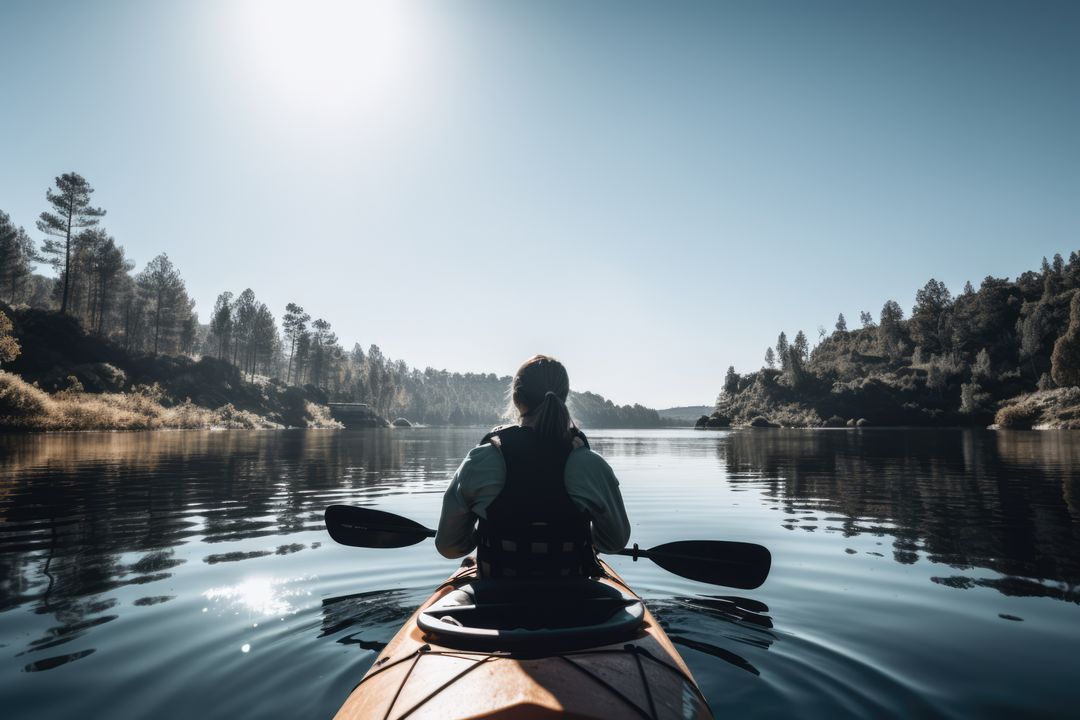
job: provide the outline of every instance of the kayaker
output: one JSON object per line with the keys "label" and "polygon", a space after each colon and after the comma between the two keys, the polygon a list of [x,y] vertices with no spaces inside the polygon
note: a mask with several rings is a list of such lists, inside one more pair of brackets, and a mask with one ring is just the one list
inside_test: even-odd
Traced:
{"label": "kayaker", "polygon": [[631,532],[618,482],[608,462],[589,448],[587,439],[573,423],[566,406],[570,383],[564,365],[554,358],[538,354],[525,362],[514,376],[510,390],[511,410],[519,422],[492,430],[463,460],[445,492],[436,540],[437,550],[447,558],[461,557],[476,549],[480,574],[485,577],[550,577],[598,574],[595,551],[613,552],[624,548]]}

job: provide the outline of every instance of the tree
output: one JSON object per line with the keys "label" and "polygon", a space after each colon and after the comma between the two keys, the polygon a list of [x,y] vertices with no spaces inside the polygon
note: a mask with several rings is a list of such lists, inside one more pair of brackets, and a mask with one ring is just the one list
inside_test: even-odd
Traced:
{"label": "tree", "polygon": [[312,338],[310,331],[304,331],[299,337],[297,341],[295,353],[295,365],[294,382],[298,385],[304,385],[306,380],[307,363],[310,353]]}
{"label": "tree", "polygon": [[13,324],[6,314],[0,311],[0,363],[11,362],[17,358],[21,349],[19,344],[13,336]]}
{"label": "tree", "polygon": [[[798,388],[802,386],[806,378],[806,372],[804,366],[804,357],[797,345],[799,335],[804,335],[800,332],[796,337],[796,342],[791,345],[788,350],[788,359],[786,375],[792,388]],[[805,335],[803,339],[805,343]]]}
{"label": "tree", "polygon": [[903,318],[903,312],[897,301],[889,300],[884,304],[880,314],[880,323],[878,329],[878,335],[879,345],[882,351],[889,355],[896,355],[899,350],[902,333],[900,322]]}
{"label": "tree", "polygon": [[325,382],[328,369],[328,359],[332,356],[331,349],[337,342],[337,337],[331,330],[331,323],[321,318],[312,323],[313,328],[311,348],[311,380],[314,385],[322,387]]}
{"label": "tree", "polygon": [[776,364],[776,358],[775,353],[772,347],[768,347],[765,353],[765,362],[766,366],[770,369],[774,369]]}
{"label": "tree", "polygon": [[36,259],[32,240],[23,228],[16,228],[6,213],[0,211],[0,297],[6,297],[8,302],[15,303],[24,285],[32,273],[32,264]]}
{"label": "tree", "polygon": [[179,349],[182,353],[189,354],[193,354],[195,347],[198,334],[198,316],[192,311],[182,323],[179,334]]}
{"label": "tree", "polygon": [[805,361],[809,359],[809,344],[806,336],[804,332],[800,330],[797,333],[791,347],[794,353],[798,355],[800,360]]}
{"label": "tree", "polygon": [[876,324],[871,313],[867,311],[860,311],[860,321],[863,329],[868,329],[873,328]]}
{"label": "tree", "polygon": [[785,371],[788,369],[789,359],[789,344],[785,332],[782,331],[779,335],[776,346],[776,353],[780,360],[781,367],[781,371]]}
{"label": "tree", "polygon": [[740,376],[735,370],[733,366],[729,366],[726,373],[723,388],[723,393],[726,397],[730,398],[737,394]]}
{"label": "tree", "polygon": [[126,259],[123,248],[115,243],[114,238],[99,230],[91,230],[86,232],[80,243],[85,256],[84,261],[87,283],[86,300],[87,306],[86,319],[88,326],[101,335],[108,335],[108,319],[112,301],[116,293],[120,277],[125,275],[133,269],[133,263]]}
{"label": "tree", "polygon": [[120,310],[125,349],[131,350],[141,345],[144,332],[147,309],[147,299],[138,282],[126,275],[122,277],[120,293]]}
{"label": "tree", "polygon": [[57,270],[63,282],[61,313],[67,313],[71,281],[71,271],[72,241],[80,231],[96,225],[105,214],[105,210],[90,206],[90,196],[94,191],[84,178],[75,172],[63,174],[55,179],[56,190],[47,189],[47,199],[53,210],[42,212],[36,224],[38,230],[50,236],[42,243],[41,252]]}
{"label": "tree", "polygon": [[162,253],[151,260],[140,274],[137,281],[147,298],[149,317],[152,325],[153,339],[152,351],[156,354],[161,351],[163,344],[171,348],[178,333],[180,325],[190,312],[190,306],[183,281],[166,254]]}
{"label": "tree", "polygon": [[217,356],[222,359],[226,359],[232,335],[233,326],[232,303],[233,293],[226,291],[219,294],[215,302],[211,317],[209,328],[210,333],[217,342]]}
{"label": "tree", "polygon": [[916,294],[916,302],[912,312],[910,327],[912,339],[932,353],[948,351],[948,333],[946,327],[946,311],[952,306],[952,296],[944,283],[932,278]]}
{"label": "tree", "polygon": [[961,400],[960,413],[967,415],[972,415],[987,412],[991,404],[991,396],[982,390],[981,386],[976,382],[966,383],[961,385]]}
{"label": "tree", "polygon": [[242,367],[240,360],[240,348],[244,347],[244,358],[246,359],[253,329],[257,310],[255,294],[251,289],[247,287],[237,298],[233,306],[233,364],[238,367]]}
{"label": "tree", "polygon": [[289,356],[286,377],[286,384],[290,379],[297,341],[306,331],[306,324],[310,319],[310,315],[304,311],[302,307],[294,303],[288,303],[283,320],[284,336],[289,345]]}
{"label": "tree", "polygon": [[272,356],[275,344],[278,343],[278,338],[275,319],[264,303],[259,303],[256,308],[253,320],[250,347],[249,375],[253,381],[259,363],[261,359],[264,370],[269,373],[272,366]]}
{"label": "tree", "polygon": [[989,354],[984,347],[977,355],[975,361],[972,365],[971,370],[972,378],[975,383],[982,383],[988,381],[992,378],[992,367]]}
{"label": "tree", "polygon": [[1070,304],[1070,321],[1067,329],[1055,343],[1051,358],[1051,375],[1054,382],[1060,387],[1080,385],[1080,291],[1074,291]]}
{"label": "tree", "polygon": [[1021,311],[1021,317],[1017,324],[1017,330],[1019,337],[1019,358],[1021,362],[1028,361],[1033,378],[1039,375],[1039,369],[1034,361],[1041,356],[1045,361],[1044,348],[1052,343],[1056,338],[1056,328],[1050,304],[1044,299],[1036,303],[1025,303]]}
{"label": "tree", "polygon": [[840,333],[847,333],[848,330],[846,320],[844,314],[841,312],[838,316],[835,326],[835,330]]}

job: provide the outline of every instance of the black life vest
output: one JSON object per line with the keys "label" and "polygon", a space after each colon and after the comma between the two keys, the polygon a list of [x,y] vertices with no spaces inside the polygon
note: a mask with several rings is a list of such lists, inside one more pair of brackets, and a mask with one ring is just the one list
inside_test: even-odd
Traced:
{"label": "black life vest", "polygon": [[[539,436],[531,427],[509,426],[494,430],[483,438],[481,444],[491,442],[500,448],[506,467],[506,483],[478,523],[477,560],[481,576],[491,578],[593,576],[601,572],[596,560],[590,529],[591,517],[574,505],[565,488],[564,471],[571,448],[554,447]],[[586,437],[575,429],[573,433],[589,446]]]}

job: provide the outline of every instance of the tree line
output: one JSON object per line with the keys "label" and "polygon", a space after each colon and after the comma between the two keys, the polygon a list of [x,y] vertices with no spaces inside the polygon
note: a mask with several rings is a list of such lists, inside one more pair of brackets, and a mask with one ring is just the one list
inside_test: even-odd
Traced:
{"label": "tree line", "polygon": [[[54,187],[46,190],[45,208],[35,223],[44,240],[38,245],[21,225],[17,227],[6,212],[0,211],[0,298],[12,305],[21,304],[55,310],[77,318],[88,332],[116,341],[128,350],[161,353],[194,353],[199,321],[181,275],[165,253],[155,256],[139,273],[133,273],[136,264],[126,256],[125,250],[100,224],[107,211],[90,203],[94,190],[84,177],[73,172],[56,177]],[[34,274],[37,263],[49,264],[56,272],[56,279]]]}
{"label": "tree line", "polygon": [[[6,213],[0,212],[0,300],[55,311],[77,318],[86,331],[120,344],[129,351],[215,357],[236,367],[249,382],[273,382],[313,389],[332,402],[365,402],[385,418],[405,417],[415,422],[437,425],[493,425],[500,421],[508,404],[506,394],[511,378],[488,373],[456,373],[429,367],[422,370],[386,356],[378,346],[344,348],[328,320],[314,316],[296,302],[287,303],[280,318],[249,288],[236,293],[227,290],[218,295],[207,324],[202,326],[181,275],[165,253],[153,258],[139,273],[123,248],[101,225],[107,211],[92,204],[93,188],[83,176],[73,172],[60,175],[46,192],[45,208],[35,224],[43,239],[37,245],[23,227],[17,227]],[[591,427],[654,427],[662,424],[656,411],[639,406],[618,406],[593,393],[573,394],[571,402],[580,419]],[[55,279],[33,273],[39,262],[53,267]]]}
{"label": "tree line", "polygon": [[790,342],[785,332],[780,332],[775,345],[765,349],[763,368],[755,373],[741,374],[729,366],[717,404],[722,406],[756,383],[786,387],[796,392],[792,398],[830,395],[835,398],[867,391],[866,377],[899,392],[919,394],[937,404],[959,398],[959,415],[981,415],[991,411],[993,401],[1032,391],[1080,385],[1080,253],[1072,252],[1066,261],[1061,254],[1043,260],[1040,269],[1022,273],[1015,279],[986,277],[977,289],[969,280],[957,296],[942,281],[932,278],[916,293],[909,317],[896,300],[886,300],[876,318],[869,311],[860,312],[859,327],[851,329],[841,312],[830,332],[818,327],[818,341],[813,347],[801,329]]}

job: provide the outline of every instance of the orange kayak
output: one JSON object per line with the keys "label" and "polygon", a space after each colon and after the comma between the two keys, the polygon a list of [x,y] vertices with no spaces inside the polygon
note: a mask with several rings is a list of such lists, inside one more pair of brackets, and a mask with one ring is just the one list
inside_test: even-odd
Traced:
{"label": "orange kayak", "polygon": [[640,600],[607,564],[601,563],[606,577],[585,579],[495,581],[479,579],[469,559],[414,614],[390,642],[336,714],[338,720],[461,718],[521,720],[558,717],[583,718],[709,719],[713,716],[691,673],[658,623]]}

